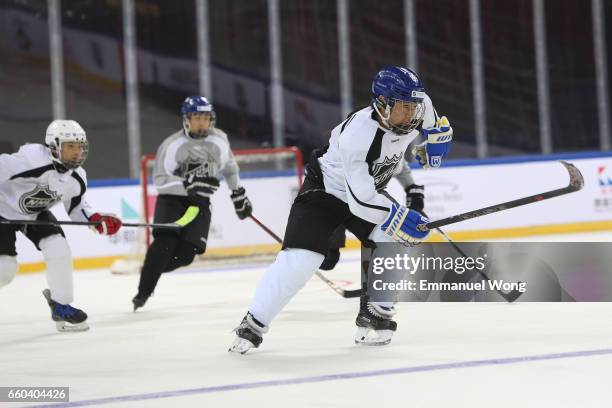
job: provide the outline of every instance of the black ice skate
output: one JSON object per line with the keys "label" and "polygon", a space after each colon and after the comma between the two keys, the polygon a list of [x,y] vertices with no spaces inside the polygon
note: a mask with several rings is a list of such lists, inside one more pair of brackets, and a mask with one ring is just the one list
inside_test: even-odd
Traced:
{"label": "black ice skate", "polygon": [[85,312],[69,305],[65,305],[55,302],[51,297],[50,289],[46,289],[42,292],[52,312],[52,318],[56,323],[57,330],[61,332],[72,332],[85,331],[89,330],[89,326],[86,322],[88,317]]}
{"label": "black ice skate", "polygon": [[148,299],[149,297],[150,296],[141,295],[139,292],[132,300],[133,306],[133,310],[134,312],[139,308],[143,307]]}
{"label": "black ice skate", "polygon": [[236,334],[236,338],[228,350],[230,352],[244,354],[252,348],[257,348],[263,341],[262,335],[268,331],[268,327],[267,327],[255,319],[249,311],[238,327],[234,330]]}
{"label": "black ice skate", "polygon": [[360,310],[355,322],[358,328],[355,337],[355,343],[365,345],[384,345],[389,344],[393,335],[397,328],[397,323],[391,319],[395,313],[394,307],[384,307],[367,301],[367,296],[362,296],[360,302]]}

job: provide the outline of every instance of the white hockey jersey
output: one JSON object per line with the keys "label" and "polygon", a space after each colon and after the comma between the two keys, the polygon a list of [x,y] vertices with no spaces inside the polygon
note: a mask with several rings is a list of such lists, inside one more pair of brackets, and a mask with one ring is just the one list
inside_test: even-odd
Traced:
{"label": "white hockey jersey", "polygon": [[184,196],[188,195],[182,182],[188,175],[194,173],[200,176],[219,177],[223,175],[230,189],[234,191],[239,185],[239,168],[231,150],[227,134],[218,128],[211,128],[207,137],[200,139],[194,139],[186,135],[182,129],[165,139],[158,149],[153,173],[155,186],[160,194],[167,194]]}
{"label": "white hockey jersey", "polygon": [[[387,218],[393,199],[385,190],[386,185],[398,171],[398,167],[404,164],[404,155],[409,144],[419,135],[419,131],[415,130],[406,135],[398,135],[383,127],[374,118],[374,109],[370,106],[355,112],[332,130],[328,151],[318,159],[324,178],[325,191],[346,202],[354,215],[375,224],[380,224]],[[422,127],[433,127],[435,123],[436,113],[429,97],[425,98],[426,109]]]}
{"label": "white hockey jersey", "polygon": [[71,219],[75,221],[86,221],[93,212],[83,197],[87,187],[86,172],[81,167],[61,173],[56,170],[51,159],[48,148],[40,144],[24,144],[16,154],[0,154],[0,217],[7,219],[32,220],[36,218],[40,212],[47,210],[61,201]]}

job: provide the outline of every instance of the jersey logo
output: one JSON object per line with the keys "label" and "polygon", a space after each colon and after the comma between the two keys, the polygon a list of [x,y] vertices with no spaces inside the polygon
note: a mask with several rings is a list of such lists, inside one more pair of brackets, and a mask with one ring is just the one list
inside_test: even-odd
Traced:
{"label": "jersey logo", "polygon": [[62,198],[55,192],[50,190],[48,186],[37,186],[35,189],[27,193],[23,194],[19,200],[19,206],[22,212],[29,214],[36,214],[48,209],[58,202]]}
{"label": "jersey logo", "polygon": [[211,167],[210,163],[206,162],[202,163],[203,162],[194,162],[190,161],[183,164],[182,169],[182,175],[184,179],[193,174],[199,177],[207,177],[211,176]]}
{"label": "jersey logo", "polygon": [[383,162],[375,163],[372,167],[370,171],[374,179],[376,191],[384,188],[393,176],[396,167],[402,157],[401,155],[393,155],[391,158],[385,157]]}
{"label": "jersey logo", "polygon": [[179,170],[179,177],[186,178],[191,175],[194,174],[199,177],[212,177],[215,167],[216,161],[213,155],[208,152],[198,152],[203,156],[195,157],[190,155],[185,162],[182,163]]}

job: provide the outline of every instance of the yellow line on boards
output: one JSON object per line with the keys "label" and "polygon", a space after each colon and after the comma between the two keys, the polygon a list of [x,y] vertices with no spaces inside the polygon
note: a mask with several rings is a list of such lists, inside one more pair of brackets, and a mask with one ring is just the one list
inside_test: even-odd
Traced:
{"label": "yellow line on boards", "polygon": [[[539,225],[531,226],[495,229],[448,232],[447,236],[456,241],[485,241],[489,239],[495,239],[512,238],[543,235],[580,233],[604,231],[612,231],[612,221],[598,221],[594,222],[584,222],[564,224]],[[257,245],[223,248],[208,248],[205,257],[216,258],[238,256],[245,256],[251,254],[258,254],[275,252],[280,250],[280,244],[261,244]],[[78,258],[73,261],[74,270],[85,269],[107,268],[111,266],[114,261],[125,258],[124,255],[112,256],[86,258]],[[19,274],[40,272],[46,269],[44,262],[37,262],[33,263],[22,263],[19,267]],[[426,242],[445,242],[444,238],[439,234],[432,234]],[[359,241],[355,239],[349,239],[345,247],[354,249],[360,247]]]}

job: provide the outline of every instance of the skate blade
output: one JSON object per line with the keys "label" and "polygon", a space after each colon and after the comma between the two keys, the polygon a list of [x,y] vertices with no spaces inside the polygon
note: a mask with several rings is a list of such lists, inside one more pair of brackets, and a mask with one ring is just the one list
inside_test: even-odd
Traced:
{"label": "skate blade", "polygon": [[253,348],[254,348],[254,344],[248,340],[237,337],[232,344],[228,350],[228,352],[233,353],[237,353],[243,355],[248,351]]}
{"label": "skate blade", "polygon": [[63,322],[56,322],[56,327],[59,332],[81,332],[89,330],[89,325],[85,322],[74,324],[62,321]]}
{"label": "skate blade", "polygon": [[376,331],[369,328],[359,327],[355,336],[355,344],[367,346],[381,346],[389,344],[394,333],[394,331],[390,330],[380,330]]}

